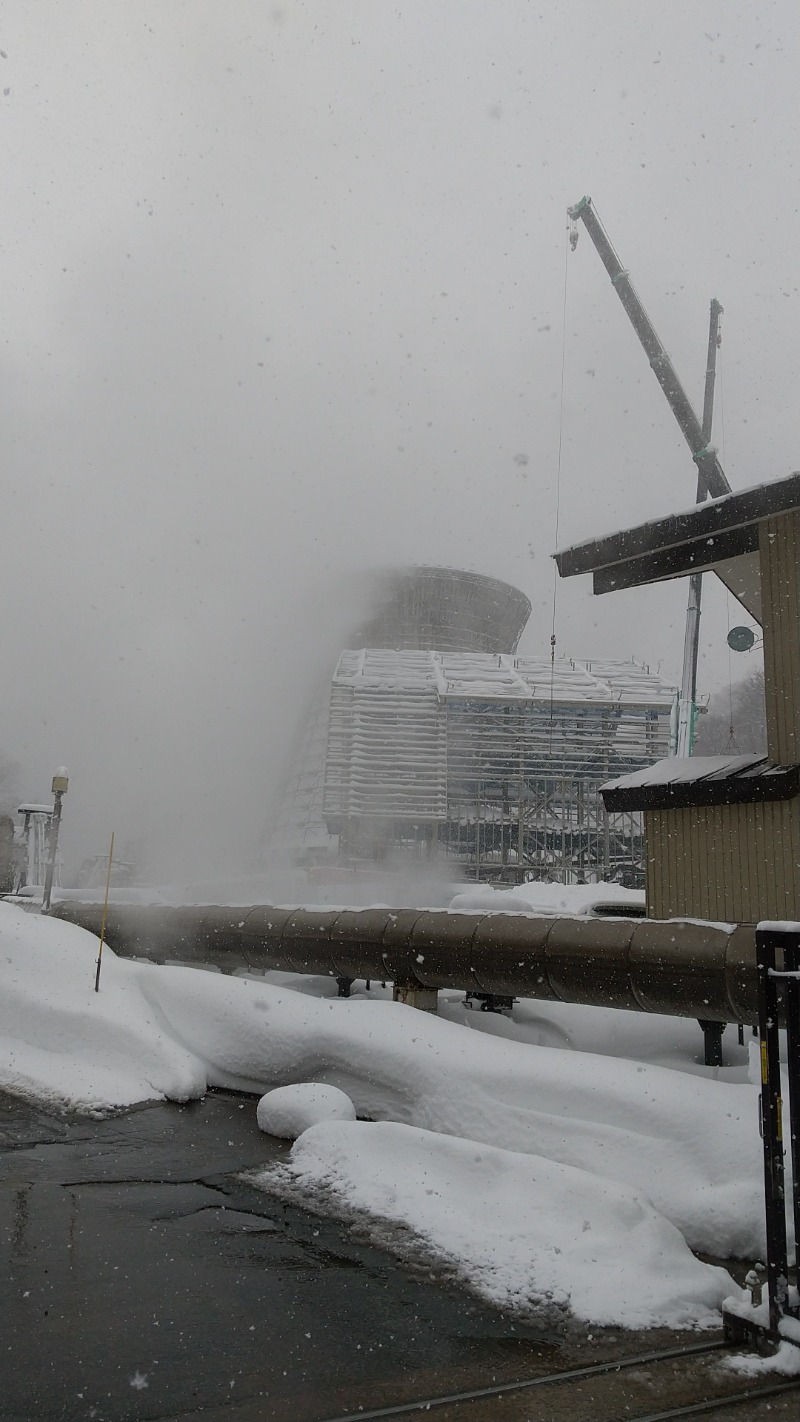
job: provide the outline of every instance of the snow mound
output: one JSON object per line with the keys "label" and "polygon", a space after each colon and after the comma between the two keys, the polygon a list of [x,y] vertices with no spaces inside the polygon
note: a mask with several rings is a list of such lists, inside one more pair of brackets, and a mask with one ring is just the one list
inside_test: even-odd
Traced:
{"label": "snow mound", "polygon": [[[485,1298],[507,1308],[570,1307],[578,1317],[617,1324],[702,1323],[730,1287],[728,1278],[694,1261],[677,1229],[717,1255],[760,1230],[759,1185],[742,1171],[742,1160],[757,1159],[753,1086],[729,1087],[656,1068],[494,1038],[389,1002],[321,1000],[248,979],[121,960],[105,948],[99,992],[93,991],[98,939],[73,926],[0,903],[0,1086],[13,1092],[97,1113],[151,1099],[198,1097],[212,1084],[267,1092],[258,1115],[262,1129],[298,1136],[284,1183],[306,1201],[319,1198],[392,1230],[449,1268]],[[353,1121],[355,1110],[378,1119],[376,1124]]]}
{"label": "snow mound", "polygon": [[720,1257],[759,1257],[764,1248],[761,1156],[757,1124],[758,1088],[719,1082],[641,1063],[503,1039],[387,1001],[317,999],[252,980],[229,978],[185,968],[129,965],[175,1039],[202,1054],[210,1084],[263,1093],[271,1087],[311,1081],[337,1086],[351,1098],[358,1116],[373,1121],[395,1121],[557,1161],[640,1190],[683,1234],[692,1248]]}
{"label": "snow mound", "polygon": [[257,1105],[257,1119],[259,1128],[268,1135],[294,1140],[310,1127],[326,1121],[353,1121],[356,1117],[355,1107],[346,1093],[333,1086],[312,1082],[275,1088],[263,1096]]}
{"label": "snow mound", "polygon": [[14,906],[0,903],[0,1086],[11,1093],[40,1099],[51,1105],[95,1114],[147,1100],[168,1098],[184,1101],[204,1094],[207,1073],[200,1057],[167,1028],[157,1008],[143,995],[134,966],[119,960],[107,946],[103,950],[100,991],[94,992],[98,939],[75,926],[25,912]]}
{"label": "snow mound", "polygon": [[264,1189],[334,1214],[371,1223],[371,1233],[397,1254],[437,1259],[493,1305],[524,1314],[540,1308],[569,1310],[578,1320],[627,1328],[719,1325],[718,1309],[732,1282],[725,1270],[701,1263],[691,1253],[680,1234],[642,1195],[630,1188],[536,1155],[525,1155],[394,1123],[329,1122],[309,1128],[295,1143],[288,1162],[248,1177]]}

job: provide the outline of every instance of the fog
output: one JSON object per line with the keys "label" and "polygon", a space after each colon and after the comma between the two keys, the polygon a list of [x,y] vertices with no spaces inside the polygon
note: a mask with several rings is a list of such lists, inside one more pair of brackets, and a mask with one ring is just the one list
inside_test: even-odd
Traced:
{"label": "fog", "polygon": [[[66,762],[72,776],[62,829],[67,863],[106,849],[112,828],[123,845],[145,840],[164,872],[195,876],[250,865],[305,702],[368,607],[369,570],[424,561],[473,569],[519,585],[535,608],[521,650],[546,652],[552,615],[554,546],[691,504],[697,477],[686,447],[587,235],[568,256],[565,207],[589,192],[697,406],[701,404],[710,296],[725,306],[715,438],[734,488],[784,476],[797,466],[795,373],[798,345],[797,21],[792,1],[667,4],[458,0],[398,4],[192,0],[130,4],[10,0],[4,8],[0,66],[4,322],[0,382],[5,498],[0,576],[4,623],[2,753],[19,762],[22,795],[46,799],[54,767]],[[686,597],[683,583],[593,600],[588,578],[556,589],[558,651],[575,656],[634,656],[679,679]],[[707,578],[699,682],[706,692],[728,683],[727,621],[748,621]],[[740,657],[733,672],[748,675],[757,652]]]}

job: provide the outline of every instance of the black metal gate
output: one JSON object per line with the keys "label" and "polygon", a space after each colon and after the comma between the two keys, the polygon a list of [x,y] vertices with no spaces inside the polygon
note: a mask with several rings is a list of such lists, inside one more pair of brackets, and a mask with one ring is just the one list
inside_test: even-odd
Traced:
{"label": "black metal gate", "polygon": [[[800,1319],[800,1305],[789,1287],[784,1122],[788,1124],[790,1157],[792,1165],[792,1210],[797,1254],[800,1247],[800,924],[775,924],[760,925],[756,933],[760,1062],[761,1074],[760,1125],[763,1144],[767,1257],[768,1325],[728,1312],[724,1314],[725,1335],[733,1342],[754,1341],[757,1345],[769,1340],[775,1343],[789,1331],[782,1328],[783,1319]],[[784,1114],[779,1041],[781,1019],[786,1025],[788,1098]]]}

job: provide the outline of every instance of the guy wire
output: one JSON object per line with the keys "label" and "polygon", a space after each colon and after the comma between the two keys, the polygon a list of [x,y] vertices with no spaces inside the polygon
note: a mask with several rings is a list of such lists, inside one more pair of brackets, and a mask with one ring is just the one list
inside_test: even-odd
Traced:
{"label": "guy wire", "polygon": [[[554,548],[558,548],[560,517],[562,454],[563,446],[566,331],[567,294],[570,244],[568,234],[568,228],[565,228],[565,239],[564,247],[565,257],[562,314],[562,339],[559,400],[559,423],[557,461],[556,499],[554,541]],[[554,688],[558,578],[557,569],[554,562],[553,569],[552,615],[550,645],[550,695],[549,750],[552,755],[554,708]]]}
{"label": "guy wire", "polygon": [[[730,642],[727,641],[728,736],[727,751],[739,752],[735,729],[733,694],[732,661]],[[724,405],[724,362],[718,357],[717,387],[719,396],[720,418],[720,443],[723,468],[725,461],[725,428]],[[730,592],[726,591],[726,606],[727,630],[730,635],[732,624]]]}

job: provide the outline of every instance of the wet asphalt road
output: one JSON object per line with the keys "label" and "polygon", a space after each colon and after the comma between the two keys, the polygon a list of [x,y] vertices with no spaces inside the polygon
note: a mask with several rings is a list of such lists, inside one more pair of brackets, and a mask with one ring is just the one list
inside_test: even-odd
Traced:
{"label": "wet asphalt road", "polygon": [[285,1205],[237,1180],[238,1171],[275,1159],[288,1148],[257,1131],[254,1099],[216,1092],[198,1104],[153,1106],[103,1121],[57,1117],[0,1095],[0,1237],[3,1254],[0,1310],[0,1416],[3,1421],[81,1419],[229,1418],[234,1422],[307,1422],[564,1366],[563,1343],[551,1327],[534,1328],[505,1319],[440,1280],[412,1274],[372,1247],[354,1240],[345,1227]]}

